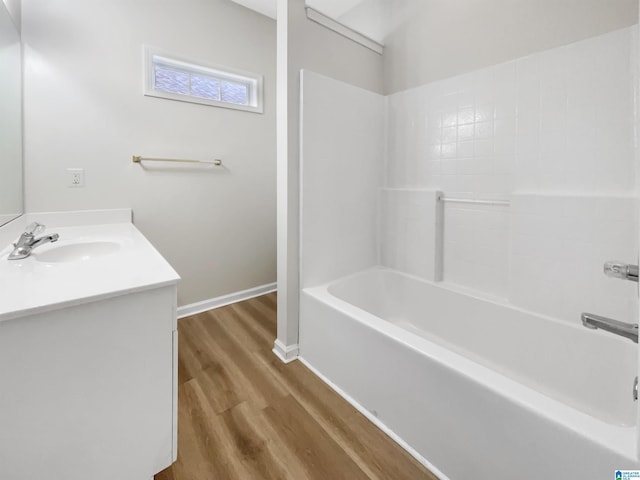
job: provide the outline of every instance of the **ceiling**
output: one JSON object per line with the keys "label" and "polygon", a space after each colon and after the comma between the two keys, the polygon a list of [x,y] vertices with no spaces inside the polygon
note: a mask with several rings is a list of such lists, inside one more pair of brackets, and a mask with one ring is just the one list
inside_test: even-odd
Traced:
{"label": "ceiling", "polygon": [[334,19],[339,19],[352,10],[360,4],[365,2],[365,0],[307,0],[306,4],[311,7]]}
{"label": "ceiling", "polygon": [[[364,0],[308,0],[306,3],[326,15],[336,19],[340,18],[344,14],[351,10]],[[231,0],[235,2],[272,18],[276,19],[277,4],[277,0]]]}
{"label": "ceiling", "polygon": [[[364,35],[382,44],[387,32],[388,23],[387,19],[389,11],[388,7],[393,0],[306,0],[305,4],[355,31]],[[277,6],[277,0],[231,0],[237,3],[274,19],[276,18]]]}
{"label": "ceiling", "polygon": [[277,0],[231,0],[237,3],[274,19],[276,18],[277,4]]}

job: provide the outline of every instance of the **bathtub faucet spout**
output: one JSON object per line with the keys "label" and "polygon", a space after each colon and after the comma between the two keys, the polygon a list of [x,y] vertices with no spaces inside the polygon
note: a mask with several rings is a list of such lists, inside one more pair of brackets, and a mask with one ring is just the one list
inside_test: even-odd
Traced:
{"label": "bathtub faucet spout", "polygon": [[581,317],[583,326],[592,329],[601,329],[617,335],[619,335],[632,340],[633,342],[638,343],[638,324],[628,323],[589,313],[582,313]]}

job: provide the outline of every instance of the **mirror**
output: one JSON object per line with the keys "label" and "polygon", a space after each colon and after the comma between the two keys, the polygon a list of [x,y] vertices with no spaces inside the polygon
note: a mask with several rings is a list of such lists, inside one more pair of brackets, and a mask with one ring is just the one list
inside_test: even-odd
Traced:
{"label": "mirror", "polygon": [[23,211],[22,137],[22,98],[21,49],[20,36],[4,3],[0,1],[0,73],[0,134],[0,226],[21,215]]}

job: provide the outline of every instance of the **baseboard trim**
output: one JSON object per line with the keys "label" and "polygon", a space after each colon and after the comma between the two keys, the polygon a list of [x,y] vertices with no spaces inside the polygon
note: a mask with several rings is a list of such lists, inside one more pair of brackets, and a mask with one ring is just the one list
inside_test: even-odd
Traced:
{"label": "baseboard trim", "polygon": [[287,346],[280,342],[277,338],[274,343],[273,353],[282,361],[285,363],[289,363],[297,359],[299,354],[299,348],[298,344]]}
{"label": "baseboard trim", "polygon": [[241,291],[232,293],[206,300],[178,307],[177,312],[178,319],[188,316],[200,313],[234,303],[246,300],[269,293],[277,291],[277,283],[268,284]]}
{"label": "baseboard trim", "polygon": [[339,387],[332,382],[302,357],[297,358],[302,363],[334,391],[343,398],[377,427],[381,430],[402,448],[406,451],[439,479],[442,480],[449,480],[449,478],[444,474],[388,427],[378,418],[372,413],[360,404],[352,397]]}

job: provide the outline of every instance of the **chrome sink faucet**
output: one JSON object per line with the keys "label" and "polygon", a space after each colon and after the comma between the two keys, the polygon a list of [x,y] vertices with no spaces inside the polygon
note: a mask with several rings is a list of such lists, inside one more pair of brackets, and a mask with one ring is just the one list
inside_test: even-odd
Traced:
{"label": "chrome sink faucet", "polygon": [[14,260],[23,259],[31,255],[33,249],[43,244],[51,242],[55,242],[59,239],[59,234],[54,234],[46,235],[36,238],[36,235],[43,233],[46,227],[44,225],[34,222],[26,227],[26,230],[21,235],[17,242],[13,244],[14,249],[8,257],[8,260]]}

